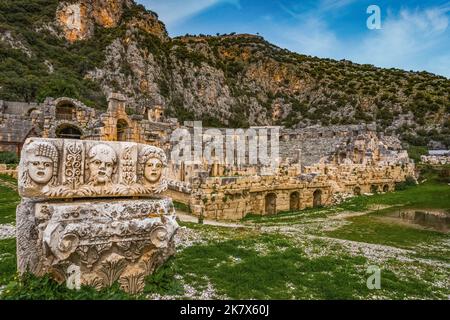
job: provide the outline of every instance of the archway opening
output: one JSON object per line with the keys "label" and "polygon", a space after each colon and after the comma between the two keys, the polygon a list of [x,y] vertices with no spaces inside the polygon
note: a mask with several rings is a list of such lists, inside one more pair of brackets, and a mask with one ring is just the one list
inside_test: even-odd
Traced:
{"label": "archway opening", "polygon": [[383,191],[384,193],[389,192],[389,186],[388,185],[384,185],[383,187]]}
{"label": "archway opening", "polygon": [[26,115],[29,117],[31,117],[31,116],[33,113],[38,111],[38,109],[36,108],[31,108],[27,111]]}
{"label": "archway opening", "polygon": [[266,214],[271,215],[276,214],[276,194],[272,193],[270,193],[266,195],[265,200],[265,208]]}
{"label": "archway opening", "polygon": [[290,211],[298,211],[300,206],[299,203],[300,201],[299,192],[294,192],[290,194]]}
{"label": "archway opening", "polygon": [[354,195],[359,196],[361,195],[361,188],[358,186],[354,188]]}
{"label": "archway opening", "polygon": [[378,186],[374,185],[371,185],[371,186],[370,190],[371,188],[371,193],[376,194],[374,193],[378,193]]}
{"label": "archway opening", "polygon": [[117,141],[127,141],[128,136],[127,134],[128,128],[128,124],[125,120],[121,119],[117,121]]}
{"label": "archway opening", "polygon": [[55,131],[56,137],[58,138],[71,139],[81,139],[82,133],[82,131],[77,127],[73,125],[67,124],[61,124]]}
{"label": "archway opening", "polygon": [[322,206],[322,191],[320,190],[316,190],[313,194],[313,206],[314,208]]}
{"label": "archway opening", "polygon": [[70,121],[74,120],[76,108],[72,103],[68,102],[61,102],[56,106],[55,115],[56,119],[59,120],[63,120]]}

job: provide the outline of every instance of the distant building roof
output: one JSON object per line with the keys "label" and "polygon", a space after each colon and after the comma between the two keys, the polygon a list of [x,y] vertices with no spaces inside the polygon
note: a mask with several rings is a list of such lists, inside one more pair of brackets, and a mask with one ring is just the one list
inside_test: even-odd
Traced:
{"label": "distant building roof", "polygon": [[429,150],[428,154],[431,156],[445,156],[450,155],[450,150]]}

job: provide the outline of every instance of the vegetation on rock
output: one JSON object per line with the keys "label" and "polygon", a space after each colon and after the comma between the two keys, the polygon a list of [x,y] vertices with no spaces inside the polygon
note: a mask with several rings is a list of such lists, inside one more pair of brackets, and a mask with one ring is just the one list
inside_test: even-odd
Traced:
{"label": "vegetation on rock", "polygon": [[152,101],[164,104],[168,115],[178,117],[180,121],[202,119],[207,126],[246,127],[252,125],[283,125],[290,127],[319,124],[326,125],[376,122],[380,131],[398,133],[409,145],[445,147],[450,146],[450,79],[425,72],[411,72],[395,69],[384,69],[343,60],[321,59],[291,52],[272,45],[259,36],[249,35],[184,36],[171,39],[161,35],[163,24],[157,20],[157,15],[138,5],[125,8],[119,24],[112,28],[97,28],[91,38],[72,43],[65,40],[55,22],[56,0],[5,0],[0,3],[0,100],[41,101],[48,96],[67,96],[80,99],[88,105],[101,108],[105,106],[105,93],[112,90],[119,91],[134,99],[136,110]]}

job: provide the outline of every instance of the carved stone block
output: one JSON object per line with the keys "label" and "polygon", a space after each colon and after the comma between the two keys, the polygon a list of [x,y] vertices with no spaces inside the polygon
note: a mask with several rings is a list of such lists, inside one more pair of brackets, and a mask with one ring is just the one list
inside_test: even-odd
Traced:
{"label": "carved stone block", "polygon": [[163,150],[153,146],[127,142],[110,142],[50,139],[30,138],[26,141],[22,150],[21,161],[19,168],[19,192],[22,197],[38,199],[61,199],[66,198],[148,196],[158,194],[167,189],[167,182],[165,176],[167,165],[167,159]]}
{"label": "carved stone block", "polygon": [[167,162],[164,152],[160,149],[152,146],[133,143],[29,138],[24,145],[19,170],[19,190],[22,200],[16,211],[18,271],[22,274],[28,271],[38,275],[51,274],[57,281],[66,283],[69,288],[79,288],[82,284],[99,288],[110,286],[117,281],[126,292],[139,293],[144,287],[144,279],[175,253],[174,236],[178,228],[172,200],[158,195],[167,188],[165,173]]}
{"label": "carved stone block", "polygon": [[21,273],[30,271],[37,275],[52,274],[58,281],[70,283],[76,280],[79,285],[92,285],[98,288],[109,286],[118,280],[126,291],[134,293],[143,288],[144,277],[150,274],[169,257],[175,253],[173,238],[178,228],[172,201],[167,198],[160,199],[136,200],[122,200],[61,203],[24,201],[17,210],[18,242],[18,269]]}

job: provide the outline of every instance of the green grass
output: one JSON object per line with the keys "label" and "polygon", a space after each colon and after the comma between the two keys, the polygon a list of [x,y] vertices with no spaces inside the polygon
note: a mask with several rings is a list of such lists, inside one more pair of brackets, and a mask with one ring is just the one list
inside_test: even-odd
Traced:
{"label": "green grass", "polygon": [[375,195],[371,197],[363,197],[356,200],[357,201],[361,201],[366,207],[373,204],[396,205],[396,206],[400,205],[407,207],[421,209],[441,209],[450,210],[450,186],[432,181],[428,181],[418,186],[410,188],[406,190],[391,193]]}
{"label": "green grass", "polygon": [[[331,253],[322,256],[309,257],[302,248],[297,246],[287,237],[276,234],[261,234],[220,242],[214,242],[190,247],[183,251],[171,263],[170,267],[175,268],[187,283],[201,291],[207,287],[208,282],[214,285],[217,294],[233,299],[368,299],[375,293],[366,287],[367,276],[366,271],[370,264],[366,257],[350,255],[340,248],[321,240],[312,240],[307,248],[318,253],[324,250]],[[375,292],[379,296],[394,299],[404,299],[410,297],[433,298],[446,298],[444,290],[437,290],[420,279],[416,279],[412,272],[406,272],[402,278],[387,268],[382,270],[382,290]],[[256,250],[255,244],[264,245],[263,252]],[[399,264],[396,260],[392,264]]]}
{"label": "green grass", "polygon": [[4,240],[0,240],[0,286],[6,285],[13,280],[16,272],[16,243],[15,239],[8,239]]}
{"label": "green grass", "polygon": [[325,233],[327,236],[361,242],[386,245],[407,249],[413,249],[421,244],[434,242],[443,239],[450,239],[450,237],[437,231],[423,230],[391,222],[385,222],[377,219],[377,215],[366,215],[347,219],[352,222],[336,230]]}
{"label": "green grass", "polygon": [[394,206],[398,209],[400,207],[404,208],[423,209],[442,209],[450,212],[450,186],[446,184],[437,182],[430,176],[430,180],[413,187],[409,187],[404,190],[400,191],[381,194],[377,194],[370,196],[360,196],[352,198],[345,202],[339,205],[323,208],[306,209],[298,212],[285,212],[270,216],[248,215],[241,221],[248,223],[257,223],[274,224],[281,223],[285,224],[298,223],[317,218],[325,218],[330,215],[345,211],[360,212],[371,210],[381,205],[386,206]]}
{"label": "green grass", "polygon": [[[310,209],[299,212],[286,212],[271,216],[249,216],[244,219],[245,223],[271,227],[328,223],[327,217],[342,212],[363,212],[372,209],[372,213],[347,219],[332,230],[312,229],[299,234],[293,233],[285,234],[280,231],[263,232],[259,229],[237,228],[228,228],[192,223],[180,223],[200,236],[204,241],[181,250],[155,273],[147,278],[144,293],[134,296],[126,294],[116,285],[98,292],[91,288],[84,287],[78,291],[71,291],[47,277],[39,278],[28,274],[19,278],[16,273],[15,239],[0,240],[0,286],[4,286],[0,299],[148,299],[149,294],[171,295],[182,299],[187,297],[183,285],[189,285],[201,294],[211,283],[217,297],[226,297],[234,299],[371,299],[376,298],[399,299],[447,299],[448,289],[445,285],[450,277],[448,268],[439,267],[439,263],[450,263],[449,234],[411,227],[383,219],[384,215],[400,208],[420,208],[448,210],[450,206],[450,186],[435,181],[435,175],[432,171],[427,182],[398,192],[371,196],[361,196],[335,207]],[[1,221],[13,221],[15,204],[19,199],[15,191],[1,186],[2,197],[0,203]],[[402,254],[407,260],[396,258],[378,258],[371,253],[360,251],[367,244],[379,244],[389,248],[409,249]],[[379,265],[382,271],[382,289],[373,291],[366,287],[367,276],[366,271],[369,265]],[[356,241],[357,251],[352,251],[332,239]],[[377,205],[394,206],[373,212]]]}
{"label": "green grass", "polygon": [[[17,192],[1,184],[1,181],[0,182],[0,224],[13,223],[15,222],[15,215],[16,207],[20,201],[20,197],[18,196]],[[1,175],[0,180],[6,181],[16,184],[18,182],[9,176]]]}
{"label": "green grass", "polygon": [[[278,236],[268,235],[263,235],[256,238],[251,237],[243,240],[232,240],[221,243],[216,243],[191,247],[182,252],[177,258],[176,265],[187,282],[199,287],[206,286],[205,276],[215,285],[219,294],[223,294],[232,299],[279,299],[306,298],[312,295],[316,298],[333,299],[351,299],[359,290],[363,290],[361,273],[365,260],[361,258],[355,258],[344,256],[337,258],[324,257],[312,260],[305,258],[304,253],[298,249],[291,247],[288,241]],[[251,248],[253,243],[266,243],[268,247],[268,253],[262,254]],[[292,290],[287,289],[288,282],[296,288]],[[342,286],[349,282],[356,286]],[[347,266],[351,265],[354,269],[350,271]],[[281,252],[279,248],[285,248]]]}

